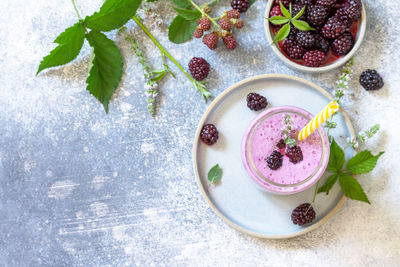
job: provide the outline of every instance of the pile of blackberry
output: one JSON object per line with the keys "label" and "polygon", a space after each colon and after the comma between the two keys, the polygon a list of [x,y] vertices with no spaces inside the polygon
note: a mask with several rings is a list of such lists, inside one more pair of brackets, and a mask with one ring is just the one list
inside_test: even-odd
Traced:
{"label": "pile of blackberry", "polygon": [[[353,34],[349,30],[353,23],[361,17],[362,9],[362,5],[361,0],[276,0],[270,12],[270,16],[283,16],[280,7],[280,1],[287,8],[292,4],[292,16],[295,16],[298,11],[304,6],[306,6],[305,12],[300,19],[308,22],[308,24],[317,30],[307,31],[292,30],[294,27],[291,26],[291,31],[289,37],[284,40],[281,47],[288,57],[294,60],[304,60],[304,64],[310,67],[319,67],[325,63],[329,53],[339,56],[343,56],[349,53],[353,47],[355,42]],[[278,27],[273,25],[271,27]]]}

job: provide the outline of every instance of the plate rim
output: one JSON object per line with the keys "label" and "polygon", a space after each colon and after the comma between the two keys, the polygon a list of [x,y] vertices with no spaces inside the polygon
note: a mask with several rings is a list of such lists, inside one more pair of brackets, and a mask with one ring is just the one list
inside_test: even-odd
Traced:
{"label": "plate rim", "polygon": [[[316,229],[327,221],[340,209],[347,197],[344,195],[330,212],[316,223],[300,231],[289,234],[279,234],[275,235],[267,234],[262,234],[245,228],[235,223],[224,215],[214,204],[210,199],[201,182],[197,162],[197,148],[200,140],[199,137],[201,128],[212,109],[228,94],[242,85],[256,80],[276,78],[286,79],[299,82],[309,86],[321,93],[329,99],[333,101],[333,97],[325,90],[320,86],[303,78],[285,74],[263,74],[250,77],[240,81],[230,86],[214,99],[205,112],[197,126],[197,129],[194,138],[192,153],[192,160],[194,173],[197,184],[201,192],[203,197],[214,212],[217,215],[226,223],[233,228],[239,231],[247,234],[253,236],[266,239],[285,239],[300,236]],[[346,112],[340,107],[340,111],[349,130],[352,136],[355,136],[355,132],[350,119]]]}

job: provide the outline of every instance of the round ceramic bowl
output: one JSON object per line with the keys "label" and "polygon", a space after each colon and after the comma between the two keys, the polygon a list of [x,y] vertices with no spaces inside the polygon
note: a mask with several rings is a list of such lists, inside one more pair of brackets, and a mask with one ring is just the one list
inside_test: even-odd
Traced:
{"label": "round ceramic bowl", "polygon": [[278,44],[273,44],[274,35],[270,28],[270,24],[268,20],[270,11],[274,4],[275,0],[268,0],[268,2],[265,13],[264,27],[265,29],[267,39],[272,48],[273,52],[286,64],[290,67],[304,72],[313,73],[321,73],[330,71],[344,65],[347,61],[351,59],[355,53],[359,48],[364,38],[367,25],[367,18],[365,8],[363,3],[362,7],[362,14],[361,19],[358,20],[358,29],[354,45],[351,51],[346,55],[337,59],[336,61],[320,67],[310,67],[303,65],[297,63],[291,60],[282,53]]}
{"label": "round ceramic bowl", "polygon": [[299,132],[313,118],[312,114],[305,110],[294,106],[278,106],[269,109],[258,115],[250,124],[243,136],[241,147],[241,155],[243,164],[250,177],[257,186],[263,190],[274,194],[283,195],[287,195],[299,193],[304,191],[312,186],[321,178],[325,171],[328,163],[330,151],[328,137],[323,127],[320,127],[305,140],[296,142],[301,149],[303,154],[303,159],[297,163],[292,163],[287,155],[283,156],[282,165],[279,169],[273,170],[266,165],[266,158],[274,151],[279,151],[283,154],[285,154],[285,148],[278,149],[277,144],[282,137],[281,132],[283,125],[283,116],[290,115],[293,122],[292,126],[294,131]]}

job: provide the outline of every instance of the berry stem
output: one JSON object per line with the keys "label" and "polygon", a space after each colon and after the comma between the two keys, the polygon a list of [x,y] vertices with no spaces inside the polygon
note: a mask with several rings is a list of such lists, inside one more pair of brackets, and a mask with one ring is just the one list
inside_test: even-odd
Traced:
{"label": "berry stem", "polygon": [[145,26],[142,22],[142,20],[139,15],[134,15],[133,19],[136,23],[145,33],[157,47],[162,55],[164,55],[170,59],[185,75],[192,83],[195,88],[200,91],[204,99],[207,100],[212,97],[212,95],[207,89],[204,83],[199,82],[194,79],[177,61],[158,41]]}
{"label": "berry stem", "polygon": [[75,0],[71,0],[72,3],[75,11],[80,21],[81,19],[82,21],[82,17],[80,15],[76,5]]}
{"label": "berry stem", "polygon": [[191,0],[190,1],[190,2],[194,8],[201,12],[202,16],[204,16],[208,18],[219,30],[220,28],[220,27],[218,23],[206,13],[195,3]]}

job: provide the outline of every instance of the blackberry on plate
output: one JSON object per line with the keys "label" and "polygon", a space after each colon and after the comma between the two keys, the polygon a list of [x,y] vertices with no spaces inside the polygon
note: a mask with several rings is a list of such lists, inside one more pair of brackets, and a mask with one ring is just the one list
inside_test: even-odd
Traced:
{"label": "blackberry on plate", "polygon": [[235,49],[237,44],[236,41],[235,36],[233,34],[229,34],[224,37],[223,38],[223,42],[226,48],[230,50],[234,50]]}
{"label": "blackberry on plate", "polygon": [[299,4],[303,6],[305,5],[307,6],[312,4],[313,2],[313,0],[294,0],[294,4]]}
{"label": "blackberry on plate", "polygon": [[242,13],[246,12],[250,5],[249,2],[249,0],[232,0],[231,5],[232,8]]}
{"label": "blackberry on plate", "polygon": [[301,46],[305,48],[310,48],[314,46],[315,41],[314,34],[309,31],[298,31],[296,35],[296,42]]}
{"label": "blackberry on plate", "polygon": [[323,27],[321,31],[323,36],[326,38],[330,39],[334,39],[338,37],[346,31],[348,26],[348,22],[340,19],[337,17],[330,17]]}
{"label": "blackberry on plate", "polygon": [[193,57],[188,64],[191,75],[197,80],[200,81],[204,79],[208,76],[210,68],[210,66],[208,62],[203,58],[199,57]]}
{"label": "blackberry on plate", "polygon": [[362,4],[361,0],[346,0],[342,5],[342,6],[335,14],[335,16],[343,20],[348,20],[352,22],[360,18],[362,13]]}
{"label": "blackberry on plate", "polygon": [[323,37],[319,34],[315,34],[314,39],[315,37],[315,42],[314,47],[315,49],[320,50],[327,54],[329,52],[330,48],[330,43]]}
{"label": "blackberry on plate", "polygon": [[270,169],[275,170],[279,169],[282,165],[283,160],[283,156],[280,152],[276,151],[273,151],[271,155],[266,158],[267,165]]}
{"label": "blackberry on plate", "polygon": [[332,42],[332,50],[335,54],[340,55],[346,55],[352,48],[354,44],[354,39],[351,33],[350,32],[346,32],[340,36]]}
{"label": "blackberry on plate", "polygon": [[303,160],[303,154],[301,148],[298,146],[292,146],[294,147],[287,146],[285,151],[285,155],[289,157],[290,162],[296,164]]}
{"label": "blackberry on plate", "polygon": [[212,124],[207,124],[203,126],[203,127],[200,134],[200,137],[203,142],[208,145],[212,145],[216,143],[219,137],[219,134],[217,128]]}
{"label": "blackberry on plate", "polygon": [[203,17],[197,21],[198,24],[203,31],[207,31],[211,29],[211,20],[206,17]]}
{"label": "blackberry on plate", "polygon": [[212,33],[204,35],[202,41],[206,46],[212,50],[216,49],[219,38],[218,33],[216,32],[212,32]]}
{"label": "blackberry on plate", "polygon": [[338,3],[338,0],[317,0],[315,1],[317,5],[326,6],[324,7],[329,7],[333,6],[337,1]]}
{"label": "blackberry on plate", "polygon": [[299,45],[292,39],[286,39],[283,44],[283,49],[288,56],[293,59],[301,59],[303,56],[305,52],[304,48]]}
{"label": "blackberry on plate", "polygon": [[275,0],[275,2],[278,6],[279,5],[281,1],[282,3],[285,7],[289,7],[289,5],[291,2],[291,0]]}
{"label": "blackberry on plate", "polygon": [[279,16],[283,16],[283,14],[281,10],[281,7],[279,5],[275,5],[270,11],[270,17]]}
{"label": "blackberry on plate", "polygon": [[381,89],[384,85],[383,79],[382,78],[376,70],[374,70],[368,69],[362,73],[359,80],[360,84],[364,87],[365,90],[377,90]]}
{"label": "blackberry on plate", "polygon": [[292,212],[291,217],[293,224],[296,224],[300,226],[310,223],[315,219],[316,214],[313,208],[310,203],[304,203],[296,207]]}
{"label": "blackberry on plate", "polygon": [[325,61],[326,59],[326,55],[323,51],[317,50],[312,50],[308,51],[304,54],[303,59],[304,60],[306,65],[310,67],[318,67],[322,65]]}
{"label": "blackberry on plate", "polygon": [[[302,10],[303,6],[304,5],[298,4],[292,4],[292,14],[293,18],[295,16]],[[305,10],[303,14],[298,18],[303,21],[306,16],[307,11]]]}
{"label": "blackberry on plate", "polygon": [[251,110],[258,111],[264,109],[268,104],[267,99],[263,96],[260,95],[256,93],[249,93],[247,96],[247,105]]}
{"label": "blackberry on plate", "polygon": [[286,145],[284,139],[280,139],[280,140],[276,146],[280,149],[282,149],[286,147]]}
{"label": "blackberry on plate", "polygon": [[328,18],[329,14],[329,8],[325,7],[326,6],[315,5],[311,5],[307,7],[307,21],[313,26],[322,26]]}

